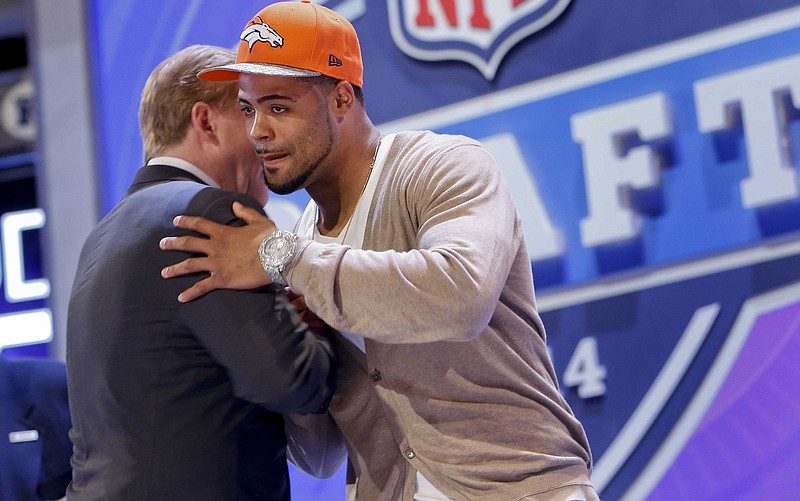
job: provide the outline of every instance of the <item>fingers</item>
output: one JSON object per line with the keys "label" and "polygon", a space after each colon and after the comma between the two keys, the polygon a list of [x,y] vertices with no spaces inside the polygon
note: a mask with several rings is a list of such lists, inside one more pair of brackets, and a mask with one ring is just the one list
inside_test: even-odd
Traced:
{"label": "fingers", "polygon": [[331,328],[326,323],[317,317],[313,315],[301,315],[300,316],[303,321],[312,328],[318,331],[325,331]]}
{"label": "fingers", "polygon": [[179,294],[178,299],[179,302],[184,303],[188,302],[200,297],[210,291],[214,289],[214,287],[210,285],[212,278],[208,278],[197,283],[188,289]]}
{"label": "fingers", "polygon": [[297,296],[293,298],[290,296],[291,303],[297,311],[304,311],[308,309],[308,307],[305,301],[304,296]]}
{"label": "fingers", "polygon": [[257,221],[268,220],[263,214],[256,210],[245,206],[239,202],[234,202],[232,208],[235,215],[244,221],[248,224],[251,224]]}
{"label": "fingers", "polygon": [[194,216],[178,215],[173,220],[174,226],[184,229],[196,231],[197,232],[212,237],[218,234],[220,230],[225,228],[225,225],[220,224],[205,218]]}
{"label": "fingers", "polygon": [[308,308],[303,295],[299,295],[287,288],[286,292],[293,306],[296,310],[300,318],[307,324],[314,329],[322,331],[330,329],[330,326],[321,319],[312,311]]}
{"label": "fingers", "polygon": [[203,264],[205,260],[204,258],[189,258],[185,260],[162,269],[161,274],[162,278],[173,278],[179,276],[197,272],[200,271],[207,271],[205,266]]}
{"label": "fingers", "polygon": [[209,248],[209,240],[193,236],[182,236],[180,237],[165,237],[160,240],[159,245],[160,249],[165,250],[170,250],[183,251],[195,253],[208,254]]}
{"label": "fingers", "polygon": [[174,250],[200,254],[204,256],[190,258],[162,269],[161,274],[164,279],[200,272],[206,272],[210,275],[179,295],[179,301],[186,302],[197,298],[213,290],[220,289],[251,290],[272,283],[264,272],[255,250],[266,235],[275,229],[274,223],[259,212],[237,204],[241,219],[249,224],[241,227],[224,225],[201,217],[181,215],[174,218],[173,223],[177,228],[197,232],[208,237],[189,236],[165,237],[158,243],[161,250]]}

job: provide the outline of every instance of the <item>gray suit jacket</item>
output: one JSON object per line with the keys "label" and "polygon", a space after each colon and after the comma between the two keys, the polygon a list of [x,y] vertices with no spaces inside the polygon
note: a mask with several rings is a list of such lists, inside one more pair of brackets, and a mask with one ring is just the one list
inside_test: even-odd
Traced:
{"label": "gray suit jacket", "polygon": [[197,275],[165,280],[159,274],[163,267],[189,257],[184,253],[160,251],[158,244],[163,236],[185,233],[174,228],[171,221],[178,214],[200,215],[225,224],[241,224],[230,211],[234,199],[256,208],[258,203],[247,197],[208,187],[183,170],[165,166],[147,166],[139,170],[130,190],[88,237],[81,256],[69,306],[67,341],[67,368],[73,428],[70,435],[74,445],[72,482],[67,493],[69,500],[178,500],[289,499],[282,412],[312,413],[325,411],[334,389],[335,357],[331,344],[301,321],[280,287],[272,286],[253,291],[219,290],[184,305],[176,301],[177,294],[199,279]]}

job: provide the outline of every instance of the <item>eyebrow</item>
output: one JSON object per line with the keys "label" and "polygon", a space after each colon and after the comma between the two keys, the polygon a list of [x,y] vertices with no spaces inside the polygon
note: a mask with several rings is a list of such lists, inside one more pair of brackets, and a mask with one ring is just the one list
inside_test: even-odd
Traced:
{"label": "eyebrow", "polygon": [[[256,102],[260,104],[266,101],[278,100],[291,101],[295,101],[289,97],[283,95],[277,94],[272,94],[257,98]],[[237,100],[239,103],[252,104],[246,99],[238,96]]]}

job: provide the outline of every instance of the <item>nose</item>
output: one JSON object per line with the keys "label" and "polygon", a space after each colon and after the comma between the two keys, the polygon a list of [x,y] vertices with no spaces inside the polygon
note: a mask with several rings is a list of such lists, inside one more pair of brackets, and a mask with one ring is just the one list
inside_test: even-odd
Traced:
{"label": "nose", "polygon": [[249,133],[251,140],[256,141],[270,140],[274,139],[274,131],[270,125],[265,113],[256,112],[249,118],[251,121],[249,128]]}

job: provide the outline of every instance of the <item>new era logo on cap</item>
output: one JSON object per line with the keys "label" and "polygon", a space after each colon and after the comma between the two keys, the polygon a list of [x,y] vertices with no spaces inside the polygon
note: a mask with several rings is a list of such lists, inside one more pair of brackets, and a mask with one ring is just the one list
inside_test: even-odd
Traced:
{"label": "new era logo on cap", "polygon": [[342,60],[337,57],[333,54],[329,54],[328,65],[329,66],[342,66]]}

